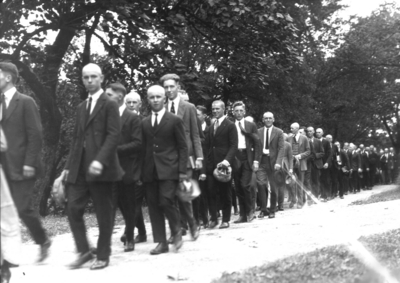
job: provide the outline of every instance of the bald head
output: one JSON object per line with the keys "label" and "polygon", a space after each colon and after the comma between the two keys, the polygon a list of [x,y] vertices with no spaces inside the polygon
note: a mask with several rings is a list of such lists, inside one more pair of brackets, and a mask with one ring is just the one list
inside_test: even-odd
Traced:
{"label": "bald head", "polygon": [[322,138],[324,132],[323,131],[321,128],[317,128],[316,133],[317,138],[320,138],[318,139]]}
{"label": "bald head", "polygon": [[332,135],[326,135],[326,140],[328,140],[328,142],[332,143],[333,138]]}
{"label": "bald head", "polygon": [[152,111],[157,112],[159,112],[164,107],[165,99],[166,101],[165,91],[163,87],[156,85],[149,87],[147,91],[147,98]]}
{"label": "bald head", "polygon": [[101,68],[97,65],[92,63],[88,63],[82,70],[82,77],[83,85],[84,83],[86,89],[89,93],[90,95],[94,94],[100,90],[101,89],[101,85],[103,81],[104,77],[102,74]]}

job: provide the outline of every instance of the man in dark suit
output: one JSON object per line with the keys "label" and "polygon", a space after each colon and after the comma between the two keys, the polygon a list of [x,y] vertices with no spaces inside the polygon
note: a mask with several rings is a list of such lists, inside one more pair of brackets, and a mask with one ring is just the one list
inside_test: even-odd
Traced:
{"label": "man in dark suit", "polygon": [[116,201],[126,223],[125,232],[126,237],[125,248],[125,252],[134,251],[134,235],[136,203],[136,185],[140,178],[141,170],[141,162],[139,154],[142,148],[142,142],[141,121],[140,117],[128,109],[124,101],[124,97],[126,93],[125,87],[121,84],[117,82],[111,84],[106,87],[106,94],[118,103],[119,107],[121,130],[119,143],[117,150],[120,164],[125,173],[122,180],[116,183],[116,190],[115,203]]}
{"label": "man in dark suit", "polygon": [[323,167],[323,159],[325,152],[321,141],[314,137],[314,127],[307,127],[307,137],[309,141],[310,147],[310,154],[307,159],[307,170],[305,176],[305,182],[306,186],[310,189],[314,196],[318,197],[320,194],[323,201],[326,201],[328,192],[327,192],[324,187],[321,191],[320,184],[320,171]]}
{"label": "man in dark suit", "polygon": [[[307,158],[310,154],[310,146],[307,137],[299,133],[299,127],[300,127],[298,123],[293,123],[290,128],[293,135],[288,138],[288,141],[291,145],[294,159],[293,160],[294,164],[293,165],[294,173],[296,174],[298,182],[302,185],[304,185],[304,181],[305,173],[307,170]],[[297,208],[301,209],[305,201],[305,193],[299,185],[296,185],[292,187],[297,195]],[[295,197],[290,204],[289,207],[292,208],[296,202]]]}
{"label": "man in dark suit", "polygon": [[323,138],[324,131],[320,128],[319,127],[316,131],[316,136],[322,143],[322,144],[324,151],[324,155],[322,159],[323,163],[323,166],[320,171],[321,175],[320,174],[321,192],[327,195],[321,195],[322,199],[327,199],[331,197],[330,192],[330,186],[331,188],[330,181],[331,183],[330,176],[330,167],[333,165],[331,164],[332,152],[331,154],[332,148],[331,143],[325,138]]}
{"label": "man in dark suit", "polygon": [[360,146],[360,155],[362,160],[361,165],[362,163],[363,177],[362,179],[361,177],[361,188],[364,190],[368,190],[372,189],[372,185],[370,183],[370,155],[369,148],[364,146],[362,143]]}
{"label": "man in dark suit", "polygon": [[38,261],[42,262],[48,257],[49,249],[51,243],[37,215],[34,211],[31,205],[34,191],[34,185],[36,178],[40,176],[43,171],[43,166],[40,159],[40,154],[42,146],[42,127],[39,112],[34,100],[30,97],[20,93],[15,88],[19,75],[17,67],[13,63],[0,62],[0,107],[2,107],[2,113],[1,126],[8,141],[8,150],[0,155],[12,196],[20,217],[30,232],[36,244],[40,245],[40,255]]}
{"label": "man in dark suit", "polygon": [[207,175],[208,183],[207,188],[208,202],[211,219],[209,226],[210,229],[214,228],[218,225],[217,214],[217,194],[219,190],[220,199],[222,206],[222,222],[219,229],[229,228],[229,223],[231,216],[232,199],[231,186],[231,182],[221,182],[216,179],[213,174],[214,169],[218,166],[227,167],[232,166],[238,146],[238,135],[235,125],[224,115],[225,109],[225,105],[223,101],[214,101],[212,104],[212,111],[215,121],[209,129],[209,133],[206,138],[207,160]]}
{"label": "man in dark suit", "polygon": [[251,184],[253,172],[258,170],[261,156],[261,148],[260,139],[258,135],[257,129],[255,124],[244,119],[246,112],[244,103],[240,101],[234,103],[232,108],[235,119],[235,124],[238,135],[238,147],[233,165],[233,173],[236,193],[239,199],[240,215],[238,219],[233,223],[239,223],[250,222],[255,218],[253,210]]}
{"label": "man in dark suit", "polygon": [[[168,98],[168,102],[166,105],[166,110],[176,115],[182,119],[184,123],[186,140],[187,141],[188,153],[187,174],[190,179],[193,175],[193,169],[201,169],[202,167],[203,156],[199,132],[199,128],[196,109],[194,105],[180,98],[179,93],[180,87],[180,77],[175,74],[166,74],[160,78],[160,84],[164,87],[166,95]],[[186,234],[186,230],[190,229],[191,235],[194,240],[198,239],[199,233],[198,227],[193,215],[192,203],[179,200],[179,207],[181,215],[182,228],[184,229],[183,234]]]}
{"label": "man in dark suit", "polygon": [[[274,172],[280,169],[284,153],[284,140],[283,131],[273,125],[274,121],[274,115],[270,112],[265,112],[263,115],[263,119],[264,127],[258,129],[258,135],[261,143],[262,153],[259,168],[256,173],[257,183],[261,204],[261,210],[258,217],[261,218],[268,215],[269,218],[274,218],[278,199],[278,190],[275,178]],[[267,210],[268,190],[268,182],[269,184],[271,193],[270,202],[270,211]]]}
{"label": "man in dark suit", "polygon": [[[288,135],[284,132],[284,152],[282,160],[282,166],[281,171],[282,169],[285,174],[284,175],[286,178],[288,175],[290,178],[293,173],[293,155],[291,146],[289,142],[287,142]],[[283,212],[284,208],[283,207],[285,191],[285,187],[287,188],[288,194],[288,199],[290,199],[294,197],[292,194],[292,190],[290,188],[291,184],[285,184],[287,183],[284,184],[278,188],[278,210]]]}
{"label": "man in dark suit", "polygon": [[97,258],[91,266],[92,270],[108,267],[111,250],[111,241],[113,221],[113,183],[121,180],[123,173],[117,157],[117,148],[120,138],[120,120],[117,102],[113,100],[102,90],[101,85],[103,78],[102,71],[98,65],[90,63],[82,69],[82,80],[89,94],[88,98],[78,106],[72,144],[65,168],[60,178],[66,178],[68,203],[67,208],[68,217],[79,255],[78,259],[70,265],[70,269],[77,269],[94,257],[89,248],[83,216],[85,207],[90,197],[93,201],[99,228],[99,237],[97,245]]}
{"label": "man in dark suit", "polygon": [[376,183],[377,176],[379,165],[379,156],[376,151],[376,149],[372,144],[370,147],[370,153],[369,157],[370,165],[370,173],[369,175],[370,179],[369,184],[370,182],[371,190]]}
{"label": "man in dark suit", "polygon": [[389,170],[391,181],[391,183],[395,183],[396,179],[397,171],[397,159],[395,154],[394,149],[393,147],[390,147],[389,152],[389,163],[388,161]]}
{"label": "man in dark suit", "polygon": [[351,173],[350,174],[350,181],[351,179],[353,193],[361,192],[360,191],[360,174],[362,174],[362,163],[360,154],[357,151],[357,147],[356,145],[351,143],[349,146],[349,157],[350,169]]}
{"label": "man in dark suit", "polygon": [[146,187],[146,194],[153,233],[154,241],[158,243],[157,247],[149,252],[153,255],[169,252],[166,235],[164,214],[169,223],[173,239],[173,244],[177,251],[182,245],[182,235],[179,211],[176,205],[176,194],[179,182],[187,179],[187,166],[188,154],[184,124],[181,118],[167,111],[164,107],[164,103],[166,99],[164,87],[158,86],[151,86],[147,92],[147,99],[152,110],[152,114],[143,120],[142,124],[144,157],[143,158],[142,179]]}
{"label": "man in dark suit", "polygon": [[[194,217],[200,225],[200,219],[204,228],[208,228],[208,205],[206,192],[207,188],[206,171],[206,162],[203,162],[203,166],[199,174],[199,184],[201,191],[201,193],[199,197],[193,200],[193,207]],[[207,156],[206,151],[205,143],[206,139],[206,135],[208,135],[209,131],[209,127],[205,120],[207,116],[207,110],[204,106],[198,105],[200,106],[196,106],[198,120],[200,124],[200,133],[201,141],[203,156]]]}
{"label": "man in dark suit", "polygon": [[350,168],[349,160],[347,154],[340,148],[340,144],[337,140],[333,146],[332,163],[333,163],[332,170],[332,191],[335,196],[337,192],[339,192],[339,196],[342,200],[344,197],[344,193],[346,189],[345,176],[349,173]]}
{"label": "man in dark suit", "polygon": [[390,183],[389,170],[389,163],[390,157],[388,148],[385,148],[380,158],[380,167],[382,171],[383,179],[384,180],[383,182],[384,184],[388,184]]}

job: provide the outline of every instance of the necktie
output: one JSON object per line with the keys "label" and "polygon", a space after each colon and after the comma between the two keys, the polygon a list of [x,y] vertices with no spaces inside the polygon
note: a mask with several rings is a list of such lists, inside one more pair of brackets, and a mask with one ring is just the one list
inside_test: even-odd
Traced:
{"label": "necktie", "polygon": [[172,101],[170,112],[174,114],[176,114],[174,106],[174,102]]}
{"label": "necktie", "polygon": [[158,123],[157,116],[158,118],[158,113],[154,113],[155,117],[153,128],[156,129],[158,125]]}
{"label": "necktie", "polygon": [[88,122],[91,112],[92,97],[90,96],[89,95],[88,104],[87,102],[86,117],[86,123]]}
{"label": "necktie", "polygon": [[240,129],[242,134],[246,136],[247,133],[240,122],[238,120],[239,127]]}
{"label": "necktie", "polygon": [[3,94],[1,94],[1,101],[0,99],[1,109],[2,110],[1,113],[2,113],[0,118],[2,122],[5,118],[6,112],[6,108],[5,95]]}
{"label": "necktie", "polygon": [[214,124],[214,135],[215,135],[219,126],[219,120],[217,119]]}
{"label": "necktie", "polygon": [[265,149],[269,149],[269,128],[267,128],[266,139],[265,145]]}

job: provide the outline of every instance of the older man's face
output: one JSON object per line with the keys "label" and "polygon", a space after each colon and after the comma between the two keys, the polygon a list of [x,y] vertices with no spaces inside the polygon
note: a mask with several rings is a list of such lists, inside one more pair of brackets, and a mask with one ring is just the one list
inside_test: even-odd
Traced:
{"label": "older man's face", "polygon": [[125,102],[128,109],[128,110],[132,111],[139,112],[139,109],[141,105],[141,102],[135,99],[128,97],[127,97]]}

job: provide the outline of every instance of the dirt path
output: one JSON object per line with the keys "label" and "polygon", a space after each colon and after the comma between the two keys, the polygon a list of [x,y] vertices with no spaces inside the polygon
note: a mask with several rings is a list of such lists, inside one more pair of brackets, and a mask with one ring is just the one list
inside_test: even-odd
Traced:
{"label": "dirt path", "polygon": [[[124,253],[122,244],[118,241],[123,227],[116,227],[113,239],[113,251],[110,266],[104,270],[96,271],[90,271],[86,266],[79,270],[70,271],[65,266],[76,258],[74,242],[70,233],[54,238],[50,257],[45,264],[38,266],[33,263],[38,251],[38,247],[32,244],[24,244],[22,248],[23,260],[21,267],[13,269],[12,283],[27,282],[56,283],[103,282],[117,282],[122,279],[128,282],[169,282],[173,280],[188,282],[209,282],[223,273],[237,271],[298,253],[311,251],[317,248],[341,243],[348,237],[374,234],[384,232],[391,229],[400,228],[400,200],[365,205],[347,206],[355,200],[366,198],[375,193],[392,189],[395,186],[380,186],[371,191],[364,191],[358,194],[346,196],[344,200],[336,199],[327,203],[307,207],[303,209],[289,209],[277,214],[275,219],[256,220],[251,223],[243,224],[231,224],[231,228],[223,230],[202,230],[199,239],[193,243],[188,235],[184,237],[184,244],[179,253],[170,253],[152,257],[149,252],[155,245],[152,241],[152,236],[148,234],[148,242],[137,245],[135,251],[131,253]],[[89,233],[91,239],[94,244],[98,234],[97,229],[91,229]],[[147,224],[148,233],[152,231],[148,223]],[[347,233],[352,230],[352,235]]]}

